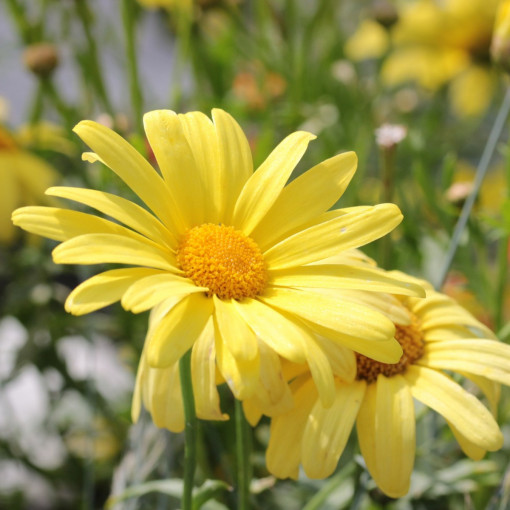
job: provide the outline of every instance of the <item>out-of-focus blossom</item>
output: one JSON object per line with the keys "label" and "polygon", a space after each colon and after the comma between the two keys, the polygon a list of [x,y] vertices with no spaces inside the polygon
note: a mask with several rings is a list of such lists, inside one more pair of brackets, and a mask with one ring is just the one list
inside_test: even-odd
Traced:
{"label": "out-of-focus blossom", "polygon": [[364,19],[361,23],[358,29],[347,41],[344,48],[347,57],[355,61],[382,57],[387,51],[389,47],[389,36],[387,30],[374,20],[368,19]]}
{"label": "out-of-focus blossom", "polygon": [[492,41],[490,50],[493,61],[500,65],[506,72],[510,71],[510,0],[501,0],[497,13]]}
{"label": "out-of-focus blossom", "polygon": [[[410,82],[416,83],[428,91],[434,92],[445,85],[449,84],[449,97],[452,109],[459,116],[479,115],[484,112],[490,103],[495,88],[496,78],[489,65],[489,50],[497,4],[497,0],[446,0],[442,2],[430,0],[416,0],[402,5],[397,23],[390,28],[391,42],[390,50],[386,52],[386,44],[382,42],[382,35],[378,38],[374,34],[382,32],[373,25],[362,24],[359,30],[371,34],[360,39],[357,33],[347,42],[348,54],[357,60],[386,55],[381,72],[382,82],[389,86],[398,86]],[[379,43],[369,47],[367,41],[380,39]]]}
{"label": "out-of-focus blossom", "polygon": [[267,70],[260,64],[254,64],[247,70],[242,71],[237,74],[234,80],[232,87],[234,95],[238,98],[252,110],[262,110],[272,101],[282,96],[286,90],[287,84],[282,75],[276,72]]}
{"label": "out-of-focus blossom", "polygon": [[20,206],[50,203],[44,193],[47,188],[56,182],[58,173],[42,159],[21,148],[11,133],[6,129],[0,126],[0,243],[9,243],[15,238],[15,229],[10,218],[13,211]]}
{"label": "out-of-focus blossom", "polygon": [[26,48],[23,54],[23,60],[26,67],[37,76],[44,78],[50,75],[59,64],[59,57],[57,47],[51,43],[41,42],[39,43],[34,43]]}
{"label": "out-of-focus blossom", "polygon": [[385,149],[390,149],[394,147],[400,143],[407,135],[407,131],[406,127],[402,125],[390,124],[384,124],[375,130],[376,142],[379,147]]}

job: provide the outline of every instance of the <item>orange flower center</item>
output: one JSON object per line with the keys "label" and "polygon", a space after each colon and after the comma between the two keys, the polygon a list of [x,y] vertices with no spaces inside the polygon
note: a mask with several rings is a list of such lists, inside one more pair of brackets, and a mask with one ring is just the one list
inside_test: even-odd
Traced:
{"label": "orange flower center", "polygon": [[398,363],[394,364],[387,364],[375,361],[363,355],[356,353],[357,365],[357,378],[365,380],[369,383],[376,382],[378,374],[382,374],[388,377],[405,372],[408,366],[412,364],[422,356],[424,352],[424,345],[423,334],[418,319],[413,315],[411,324],[406,326],[396,325],[396,329],[395,338],[402,347],[403,353]]}
{"label": "orange flower center", "polygon": [[252,239],[233,227],[208,223],[197,226],[187,231],[180,244],[177,254],[177,261],[187,277],[191,279],[197,286],[209,288],[209,295],[215,294],[220,298],[227,299],[231,298],[238,299],[249,297],[254,297],[262,292],[266,286],[267,276],[263,257],[259,247]]}

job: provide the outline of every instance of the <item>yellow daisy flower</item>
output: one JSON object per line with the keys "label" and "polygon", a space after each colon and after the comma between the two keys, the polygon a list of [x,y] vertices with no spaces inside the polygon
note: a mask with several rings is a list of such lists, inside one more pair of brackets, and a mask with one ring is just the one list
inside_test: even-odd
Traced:
{"label": "yellow daisy flower", "polygon": [[105,126],[86,120],[73,129],[94,151],[83,156],[86,161],[101,161],[118,175],[152,212],[127,199],[100,191],[66,187],[50,188],[47,194],[76,201],[111,217],[115,222],[87,213],[58,208],[28,207],[14,211],[13,222],[27,230],[61,242],[53,251],[54,262],[72,264],[123,264],[129,267],[108,270],[90,278],[73,290],[66,301],[66,310],[76,315],[88,313],[120,300],[125,309],[138,313],[158,307],[144,355],[150,368],[168,368],[177,362],[198,340],[212,320],[215,341],[216,360],[226,379],[236,371],[256,373],[266,350],[297,363],[308,363],[324,395],[331,400],[334,387],[329,359],[314,337],[314,331],[327,331],[336,342],[386,363],[397,362],[402,350],[394,338],[394,324],[374,309],[311,289],[335,289],[350,288],[418,295],[423,292],[418,285],[350,264],[310,265],[318,260],[367,243],[388,233],[401,221],[401,213],[393,203],[327,211],[337,201],[355,172],[357,157],[350,151],[322,162],[285,186],[290,176],[314,136],[306,132],[295,132],[283,140],[254,173],[248,141],[236,121],[223,110],[212,110],[213,121],[197,111],[183,115],[161,109],[144,115],[145,132],[162,174],[158,173],[127,141]]}
{"label": "yellow daisy flower", "polygon": [[16,231],[11,221],[11,214],[19,206],[40,203],[49,203],[43,192],[56,181],[57,172],[42,159],[21,148],[12,134],[0,126],[0,243],[9,243],[13,241]]}
{"label": "yellow daisy flower", "polygon": [[401,300],[409,315],[407,323],[396,323],[396,338],[403,348],[403,356],[397,364],[383,364],[356,353],[356,374],[351,380],[336,378],[336,396],[332,406],[325,408],[317,397],[317,390],[308,373],[302,374],[290,383],[295,403],[291,411],[272,418],[270,439],[267,454],[267,466],[271,473],[281,478],[297,478],[300,463],[309,478],[324,478],[333,472],[345,446],[355,422],[360,448],[368,469],[380,489],[390,497],[400,497],[408,493],[415,454],[415,419],[413,398],[442,415],[465,453],[472,459],[481,459],[487,451],[494,451],[502,446],[503,436],[491,412],[472,394],[466,390],[444,371],[455,372],[478,385],[485,394],[494,410],[499,397],[499,383],[510,385],[510,346],[499,342],[491,331],[451,299],[428,286],[426,299],[405,298]]}

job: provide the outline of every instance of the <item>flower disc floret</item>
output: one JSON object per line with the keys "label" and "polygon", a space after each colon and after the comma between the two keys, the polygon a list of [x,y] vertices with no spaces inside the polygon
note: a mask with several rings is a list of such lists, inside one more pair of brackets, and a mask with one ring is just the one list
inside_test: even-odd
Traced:
{"label": "flower disc floret", "polygon": [[223,299],[240,299],[250,297],[255,297],[263,291],[266,285],[267,277],[263,256],[255,241],[238,230],[231,226],[219,225],[208,223],[194,227],[186,232],[180,244],[177,255],[178,262],[185,275],[193,281],[196,285],[209,288],[211,295],[214,294]]}
{"label": "flower disc floret", "polygon": [[424,352],[424,342],[422,329],[417,318],[413,315],[411,324],[405,326],[396,324],[395,338],[403,349],[403,353],[398,363],[393,364],[389,364],[378,362],[356,352],[357,370],[357,378],[372,383],[376,381],[379,374],[389,377],[405,372],[408,366],[423,356]]}

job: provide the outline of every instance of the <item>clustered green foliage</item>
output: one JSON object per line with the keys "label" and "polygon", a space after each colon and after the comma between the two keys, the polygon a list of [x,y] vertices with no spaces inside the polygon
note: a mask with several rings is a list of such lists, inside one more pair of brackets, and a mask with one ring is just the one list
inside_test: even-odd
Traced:
{"label": "clustered green foliage", "polygon": [[[319,135],[299,165],[299,172],[341,151],[354,150],[359,156],[359,170],[341,201],[342,206],[374,204],[388,197],[401,208],[405,219],[387,242],[379,241],[365,250],[388,269],[399,269],[434,280],[458,218],[462,201],[448,201],[447,194],[461,162],[477,165],[503,97],[505,81],[502,75],[489,110],[479,117],[459,120],[450,112],[444,90],[429,95],[409,83],[396,90],[385,87],[378,76],[381,60],[350,62],[344,54],[344,43],[362,18],[370,15],[371,1],[298,0],[204,1],[195,5],[191,19],[176,9],[147,11],[133,0],[114,2],[94,0],[7,0],[0,7],[14,39],[0,48],[0,76],[5,74],[7,57],[39,41],[53,42],[60,53],[60,66],[50,75],[33,77],[32,97],[10,107],[24,109],[24,120],[35,125],[47,119],[63,127],[75,151],[62,152],[33,140],[31,149],[60,171],[60,183],[127,193],[105,168],[80,162],[81,145],[70,129],[78,120],[108,115],[113,126],[149,158],[138,113],[161,107],[181,111],[226,108],[249,134],[257,164],[288,133],[303,128]],[[101,509],[112,493],[109,509],[178,509],[181,489],[183,439],[154,427],[146,415],[133,427],[130,420],[130,396],[148,317],[126,313],[117,305],[84,317],[70,317],[62,306],[69,291],[87,276],[89,269],[53,265],[50,255],[52,244],[20,235],[13,245],[0,246],[0,403],[0,507],[12,509]],[[327,480],[274,481],[263,466],[269,426],[264,420],[253,433],[253,464],[252,508],[318,509],[505,508],[508,503],[508,446],[477,463],[465,459],[443,421],[418,409],[418,441],[416,466],[409,496],[392,502],[373,486],[352,441],[342,456],[337,473]],[[469,306],[507,342],[510,337],[510,301],[508,271],[509,197],[496,212],[475,204],[445,288]],[[200,427],[197,481],[204,483],[198,491],[206,509],[235,508],[235,498],[229,489],[236,481],[233,401],[227,390],[222,392],[224,410],[232,416],[228,424],[202,423]],[[374,131],[384,122],[405,125],[408,134],[391,155],[393,177],[390,189],[384,188],[383,175],[386,154],[376,145]],[[173,58],[173,66],[142,71],[137,49],[148,42],[147,18],[158,28],[159,42]],[[510,155],[504,137],[492,162],[510,183]],[[504,390],[498,416],[506,439],[510,439],[510,399]],[[161,81],[170,83],[165,102],[157,102],[151,93]],[[413,108],[402,108],[395,97],[402,91],[416,99]],[[124,74],[113,88],[111,67]]]}

